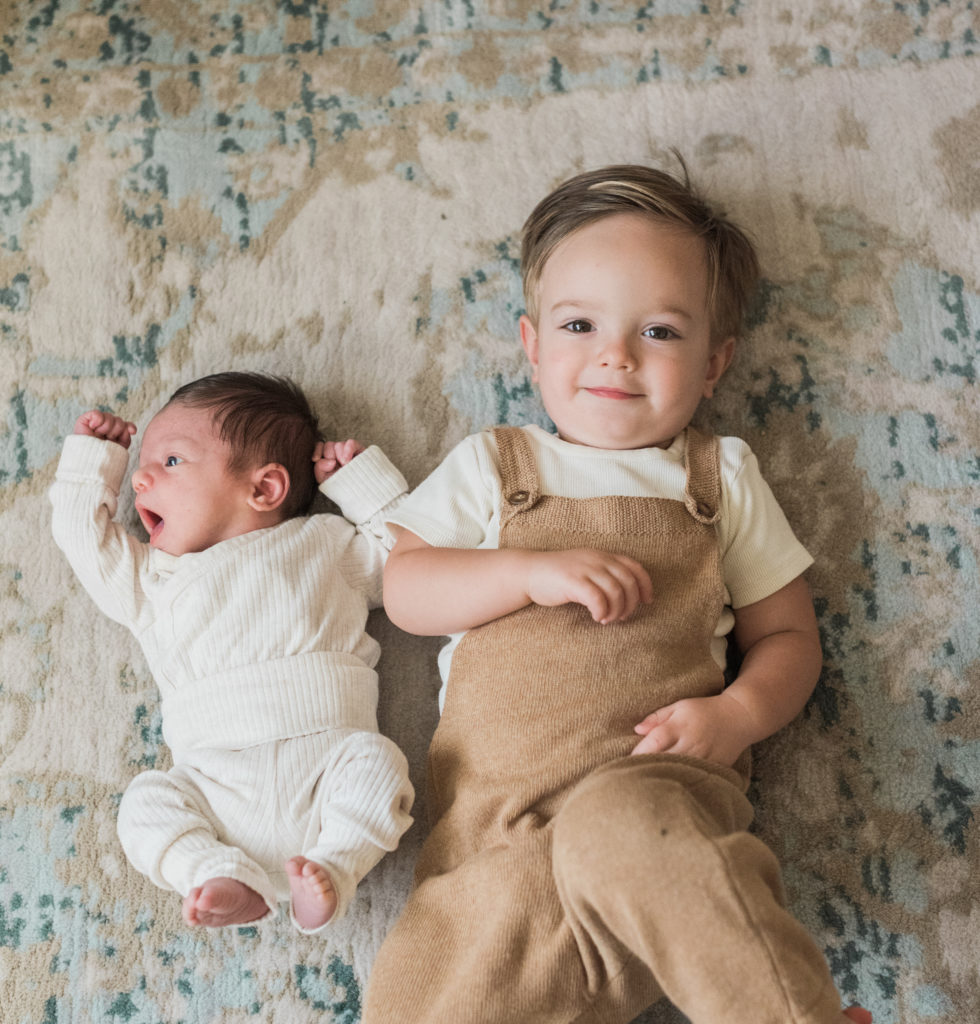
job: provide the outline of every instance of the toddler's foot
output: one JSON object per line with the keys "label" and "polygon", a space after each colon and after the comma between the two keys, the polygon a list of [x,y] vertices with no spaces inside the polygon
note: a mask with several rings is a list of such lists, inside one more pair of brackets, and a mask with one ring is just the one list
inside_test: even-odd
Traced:
{"label": "toddler's foot", "polygon": [[202,886],[192,889],[184,899],[182,907],[182,915],[185,923],[191,926],[220,927],[248,923],[264,916],[270,910],[260,895],[240,881],[225,876],[207,880]]}
{"label": "toddler's foot", "polygon": [[870,1012],[859,1006],[853,1006],[843,1011],[842,1020],[846,1022],[856,1022],[856,1024],[872,1024],[872,1016]]}
{"label": "toddler's foot", "polygon": [[302,856],[295,856],[285,863],[291,893],[292,909],[295,920],[304,929],[316,929],[327,923],[333,915],[337,905],[337,895],[329,874],[322,866]]}

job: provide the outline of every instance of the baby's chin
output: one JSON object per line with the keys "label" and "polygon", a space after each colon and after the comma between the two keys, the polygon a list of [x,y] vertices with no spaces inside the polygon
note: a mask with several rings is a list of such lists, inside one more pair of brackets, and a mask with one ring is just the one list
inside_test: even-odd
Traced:
{"label": "baby's chin", "polygon": [[164,523],[163,519],[152,514],[148,516],[141,511],[141,519],[148,534],[148,544],[152,548],[166,554],[177,556],[186,553],[182,550],[174,550],[172,545],[164,534]]}
{"label": "baby's chin", "polygon": [[185,552],[172,550],[169,546],[161,542],[159,538],[151,537],[148,543],[151,548],[162,553],[174,556],[179,556]]}

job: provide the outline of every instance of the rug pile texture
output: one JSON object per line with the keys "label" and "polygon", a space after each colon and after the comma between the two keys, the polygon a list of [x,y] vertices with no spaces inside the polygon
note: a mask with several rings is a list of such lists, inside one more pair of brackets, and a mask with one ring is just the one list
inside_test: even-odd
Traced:
{"label": "rug pile texture", "polygon": [[[416,485],[463,435],[497,423],[545,422],[518,342],[520,225],[536,201],[570,174],[615,162],[643,162],[676,170],[672,146],[682,152],[696,181],[757,239],[765,279],[735,363],[699,422],[748,441],[816,564],[810,573],[826,656],[821,683],[803,716],[757,752],[757,827],[782,859],[789,903],[825,949],[842,993],[873,1010],[877,1024],[980,1021],[980,827],[976,817],[980,776],[980,414],[976,391],[980,314],[980,8],[963,0],[650,0],[329,0],[325,2],[68,0],[34,3],[0,1],[0,1016],[10,1024],[296,1021],[355,1024],[376,950],[404,900],[425,826],[424,757],[436,720],[438,641],[405,636],[376,611],[369,627],[382,644],[380,727],[407,751],[419,795],[414,829],[365,881],[348,916],[323,938],[301,937],[280,919],[216,933],[183,927],[176,894],[159,891],[127,864],[114,831],[119,796],[137,771],[168,765],[155,688],[133,638],[96,611],[50,539],[49,488],[62,439],[85,408],[110,407],[143,426],[173,389],[192,378],[231,367],[290,373],[308,390],[330,435],[379,443]],[[677,1024],[678,1012],[663,1004],[644,1015],[644,1024]],[[120,516],[138,531],[129,496]]]}

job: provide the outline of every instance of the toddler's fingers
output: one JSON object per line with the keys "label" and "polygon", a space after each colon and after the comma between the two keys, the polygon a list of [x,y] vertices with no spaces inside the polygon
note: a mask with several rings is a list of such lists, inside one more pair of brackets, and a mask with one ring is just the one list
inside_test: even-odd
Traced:
{"label": "toddler's fingers", "polygon": [[586,606],[595,622],[605,625],[618,620],[622,615],[624,604],[622,584],[616,579],[614,572],[600,568],[593,571],[582,583],[583,591],[573,599]]}
{"label": "toddler's fingers", "polygon": [[610,603],[607,595],[601,587],[590,581],[585,581],[579,592],[570,595],[570,600],[584,606],[596,623],[604,624],[609,621],[610,611]]}
{"label": "toddler's fingers", "polygon": [[639,590],[639,599],[641,603],[647,604],[653,601],[653,585],[652,580],[647,570],[639,563],[634,563],[637,571],[635,575]]}
{"label": "toddler's fingers", "polygon": [[636,597],[635,605],[641,603],[649,603],[653,597],[653,587],[651,578],[645,567],[637,561],[626,556],[617,556],[618,564],[625,575],[624,579],[628,580],[631,593],[635,593]]}
{"label": "toddler's fingers", "polygon": [[673,743],[666,738],[656,733],[648,733],[641,738],[631,751],[631,755],[635,755],[659,753],[669,750]]}
{"label": "toddler's fingers", "polygon": [[[631,752],[632,754],[653,753],[660,753],[669,751],[676,747],[679,738],[676,734],[676,730],[664,727],[664,722],[654,721]],[[641,723],[635,729],[639,734]]]}
{"label": "toddler's fingers", "polygon": [[652,597],[652,585],[646,572],[640,564],[628,558],[619,558],[609,566],[611,607],[607,621],[621,621],[630,617],[640,603],[647,603]]}
{"label": "toddler's fingers", "polygon": [[648,715],[634,727],[634,731],[642,735],[647,735],[659,725],[666,721],[669,716],[669,712],[664,707],[653,712]]}
{"label": "toddler's fingers", "polygon": [[624,620],[630,617],[634,612],[641,601],[641,590],[639,582],[636,576],[628,572],[625,577],[622,584],[623,602],[620,618]]}

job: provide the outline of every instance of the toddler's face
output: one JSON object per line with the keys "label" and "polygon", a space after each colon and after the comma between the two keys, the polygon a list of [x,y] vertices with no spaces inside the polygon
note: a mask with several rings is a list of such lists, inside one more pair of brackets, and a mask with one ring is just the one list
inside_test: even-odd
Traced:
{"label": "toddler's face", "polygon": [[248,471],[234,473],[228,468],[231,452],[227,444],[217,436],[209,410],[174,404],[164,408],[148,425],[141,445],[139,467],[131,478],[136,496],[135,506],[150,537],[150,545],[175,556],[200,551],[254,527],[245,525],[252,485]]}
{"label": "toddler's face", "polygon": [[701,398],[708,397],[732,358],[734,340],[712,347],[710,314],[707,305],[707,271],[702,242],[682,229],[629,213],[610,216],[576,231],[558,246],[543,268],[539,286],[537,324],[522,317],[520,334],[545,406],[563,440],[611,450],[666,446],[688,425]]}

